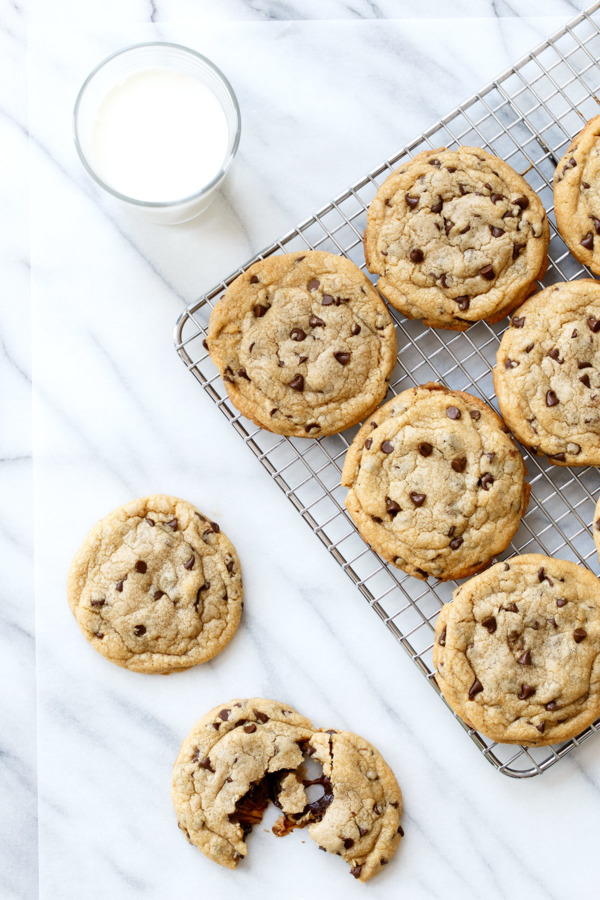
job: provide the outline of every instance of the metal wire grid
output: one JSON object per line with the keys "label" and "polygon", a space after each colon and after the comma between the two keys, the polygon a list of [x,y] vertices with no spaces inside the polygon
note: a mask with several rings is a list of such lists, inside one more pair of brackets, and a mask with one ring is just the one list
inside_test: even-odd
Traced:
{"label": "metal wire grid", "polygon": [[[345,510],[340,475],[345,453],[358,428],[320,439],[284,438],[262,430],[236,412],[204,344],[211,309],[231,282],[252,263],[276,253],[316,249],[343,254],[365,269],[362,241],[368,207],[380,184],[401,162],[424,150],[442,146],[477,145],[506,160],[525,177],[544,202],[551,224],[550,261],[543,285],[590,275],[571,255],[556,230],[553,213],[552,178],[556,164],[583,123],[600,111],[596,92],[600,90],[600,1],[394,157],[387,160],[311,217],[247,262],[187,310],[176,323],[175,344],[181,358],[380,617],[439,695],[432,663],[434,621],[442,604],[450,600],[455,583],[422,583],[387,564],[365,544]],[[530,506],[509,549],[499,559],[516,553],[537,552],[587,565],[598,574],[598,561],[589,527],[600,488],[600,474],[596,468],[571,469],[554,466],[523,451],[532,486]],[[441,382],[453,389],[471,391],[496,407],[491,371],[500,337],[506,325],[479,322],[462,333],[433,330],[392,311],[398,336],[398,363],[391,378],[388,399],[406,388],[432,380]],[[457,719],[487,760],[504,774],[519,778],[540,774],[600,729],[600,719],[575,739],[555,747],[529,749],[492,742]]]}

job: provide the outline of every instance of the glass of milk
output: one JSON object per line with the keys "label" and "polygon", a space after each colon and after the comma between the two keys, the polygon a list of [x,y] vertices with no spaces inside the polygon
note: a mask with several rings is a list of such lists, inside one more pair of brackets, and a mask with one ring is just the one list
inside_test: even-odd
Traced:
{"label": "glass of milk", "polygon": [[240,110],[234,93],[227,79],[211,61],[191,49],[171,43],[149,43],[133,46],[116,53],[98,65],[85,81],[78,95],[74,111],[74,138],[78,153],[87,171],[100,186],[127,206],[139,212],[152,221],[164,224],[176,224],[190,220],[207,208],[225,177],[237,150],[241,131]]}

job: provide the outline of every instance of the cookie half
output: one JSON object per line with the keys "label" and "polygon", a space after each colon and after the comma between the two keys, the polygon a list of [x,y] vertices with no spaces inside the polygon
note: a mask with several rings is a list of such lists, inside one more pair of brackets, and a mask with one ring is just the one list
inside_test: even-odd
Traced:
{"label": "cookie half", "polygon": [[234,281],[212,311],[208,333],[208,349],[225,382],[230,399],[241,413],[266,430],[284,435],[314,437],[336,433],[364,419],[384,398],[396,360],[397,346],[393,322],[387,308],[367,276],[347,258],[324,252],[311,251],[269,257],[256,263]]}
{"label": "cookie half", "polygon": [[444,605],[436,621],[433,657],[439,686],[447,702],[466,723],[495,741],[533,746],[547,745],[566,740],[582,732],[600,715],[600,582],[589,570],[574,563],[534,554],[515,557],[497,564],[455,590],[452,602]]}
{"label": "cookie half", "polygon": [[[172,787],[172,797],[180,827],[190,843],[194,844],[211,860],[231,869],[236,868],[240,859],[247,855],[245,838],[255,824],[259,823],[269,800],[269,779],[276,773],[297,769],[303,762],[303,747],[313,734],[314,728],[310,722],[290,707],[275,701],[255,698],[231,701],[210,711],[194,727],[182,745],[174,767]],[[288,797],[295,792],[288,788]],[[300,810],[305,806],[302,796]]]}
{"label": "cookie half", "polygon": [[502,416],[520,442],[538,454],[547,454],[553,463],[564,465],[600,465],[600,283],[590,279],[583,279],[572,282],[555,284],[526,301],[513,318],[501,341],[493,374],[495,388]]}
{"label": "cookie half", "polygon": [[136,672],[165,673],[188,668],[211,659],[229,643],[238,626],[243,606],[241,568],[235,548],[216,523],[208,519],[186,501],[166,495],[153,495],[134,500],[115,510],[95,525],[72,560],[67,583],[68,601],[84,635],[94,648],[112,662]]}
{"label": "cookie half", "polygon": [[348,451],[342,473],[342,484],[349,488],[345,504],[363,538],[384,558],[417,578],[459,579],[474,573],[488,565],[493,556],[503,551],[510,542],[527,507],[530,492],[523,460],[501,419],[484,402],[466,393],[452,391],[434,382],[405,391],[378,409],[359,431]]}
{"label": "cookie half", "polygon": [[365,254],[368,270],[380,276],[376,287],[391,304],[409,318],[422,319],[426,325],[463,331],[473,322],[484,319],[493,324],[505,317],[535,290],[535,282],[546,270],[549,239],[549,225],[540,199],[527,182],[506,163],[478,148],[460,147],[455,150],[439,149],[420,153],[391,174],[381,186],[370,206],[364,238]]}
{"label": "cookie half", "polygon": [[600,275],[600,115],[590,120],[575,138],[558,164],[554,176],[554,197],[556,224],[561,235],[573,255],[583,264],[589,267],[596,275]]}
{"label": "cookie half", "polygon": [[322,848],[343,858],[351,867],[351,875],[364,882],[370,879],[386,866],[396,851],[404,832],[400,822],[402,810],[402,795],[394,774],[377,749],[363,738],[350,732],[330,730],[314,734],[308,743],[314,754],[313,758],[322,764],[324,777],[330,782],[332,799],[321,818],[309,826],[309,835]]}

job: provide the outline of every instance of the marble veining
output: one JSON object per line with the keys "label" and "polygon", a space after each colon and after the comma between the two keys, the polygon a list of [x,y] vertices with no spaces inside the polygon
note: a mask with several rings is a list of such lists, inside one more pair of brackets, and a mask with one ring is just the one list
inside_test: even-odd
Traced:
{"label": "marble veining", "polygon": [[[341,861],[320,852],[300,831],[282,840],[255,827],[247,858],[234,874],[211,864],[179,834],[170,800],[170,772],[180,743],[198,717],[215,704],[239,696],[272,696],[289,702],[314,721],[353,730],[371,739],[391,764],[404,791],[406,839],[393,863],[366,888],[372,898],[557,898],[594,895],[600,749],[594,738],[542,777],[521,783],[501,776],[484,760],[354,587],[181,364],[172,346],[173,323],[185,305],[441,117],[583,8],[576,0],[471,0],[274,2],[270,0],[104,0],[101,7],[72,0],[7,2],[0,18],[0,74],[6,89],[0,102],[0,133],[11,171],[2,228],[6,273],[0,315],[0,403],[6,428],[0,429],[0,546],[2,553],[0,677],[4,686],[0,734],[0,897],[53,900],[167,898],[189,895],[302,898],[365,894]],[[112,666],[85,643],[65,601],[65,577],[72,554],[95,521],[127,499],[154,491],[178,493],[218,520],[239,550],[247,605],[240,630],[225,652],[204,666],[168,677],[141,676]],[[72,106],[81,81],[100,59],[127,44],[156,38],[190,44],[216,61],[232,81],[242,108],[243,130],[239,156],[214,205],[201,219],[170,229],[135,219],[92,184],[78,161],[71,138]]]}

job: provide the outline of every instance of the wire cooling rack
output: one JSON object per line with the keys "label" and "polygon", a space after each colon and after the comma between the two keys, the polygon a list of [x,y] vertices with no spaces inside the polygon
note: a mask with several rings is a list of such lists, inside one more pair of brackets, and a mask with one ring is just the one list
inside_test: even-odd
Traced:
{"label": "wire cooling rack", "polygon": [[[231,406],[225,387],[208,355],[204,342],[211,309],[230,283],[252,263],[276,253],[316,249],[343,254],[365,269],[362,241],[367,209],[382,181],[405,160],[428,148],[477,145],[500,157],[524,176],[543,201],[551,222],[550,264],[542,285],[590,275],[570,254],[556,230],[553,211],[552,177],[556,165],[570,141],[588,119],[600,112],[600,64],[600,15],[598,2],[401,152],[387,160],[308,219],[246,263],[187,310],[176,323],[175,344],[180,357],[367,600],[439,695],[432,662],[434,622],[442,603],[449,601],[456,583],[422,583],[385,562],[362,540],[344,507],[345,490],[339,484],[345,454],[357,429],[318,439],[283,438],[256,427]],[[552,465],[523,451],[532,487],[530,506],[509,549],[499,559],[518,553],[541,553],[568,559],[599,571],[590,527],[600,486],[600,473],[594,468],[571,469]],[[480,321],[462,334],[427,328],[420,322],[407,320],[391,308],[396,325],[399,352],[387,399],[411,386],[437,380],[453,389],[470,391],[496,407],[491,370],[504,323],[492,326]],[[600,729],[600,719],[575,739],[558,746],[528,749],[491,742],[458,719],[485,758],[503,773],[519,779],[540,774]]]}

